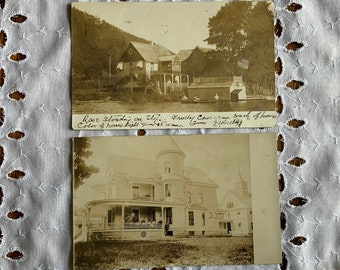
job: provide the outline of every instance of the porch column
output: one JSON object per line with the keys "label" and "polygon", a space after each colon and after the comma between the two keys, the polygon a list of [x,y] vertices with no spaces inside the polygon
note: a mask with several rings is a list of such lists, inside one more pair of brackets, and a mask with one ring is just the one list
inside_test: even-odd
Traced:
{"label": "porch column", "polygon": [[164,211],[164,207],[161,207],[162,219],[162,237],[166,236],[165,235],[165,232],[164,227],[165,229],[164,215],[165,215]]}
{"label": "porch column", "polygon": [[124,229],[124,223],[125,209],[125,204],[122,204],[122,218],[121,225],[121,229]]}
{"label": "porch column", "polygon": [[122,238],[124,238],[125,234],[124,228],[125,210],[125,205],[123,202],[122,207],[122,214],[121,229],[123,230],[122,233]]}
{"label": "porch column", "polygon": [[85,239],[88,240],[87,238],[86,231],[86,226],[87,228],[86,223],[86,213],[85,211],[85,216],[82,217],[82,229],[81,227],[82,231],[81,235],[84,236],[85,234]]}
{"label": "porch column", "polygon": [[171,74],[171,83],[172,81],[171,86],[171,91],[174,92],[174,76],[175,75]]}
{"label": "porch column", "polygon": [[182,91],[182,74],[180,74],[179,77],[179,89],[181,93]]}
{"label": "porch column", "polygon": [[163,94],[166,95],[166,90],[167,86],[166,82],[167,84],[166,79],[166,75],[164,72],[163,77],[163,88],[164,86],[163,90]]}
{"label": "porch column", "polygon": [[89,233],[90,229],[89,227],[90,215],[91,209],[92,208],[88,207],[85,213],[86,225],[86,239],[89,240]]}

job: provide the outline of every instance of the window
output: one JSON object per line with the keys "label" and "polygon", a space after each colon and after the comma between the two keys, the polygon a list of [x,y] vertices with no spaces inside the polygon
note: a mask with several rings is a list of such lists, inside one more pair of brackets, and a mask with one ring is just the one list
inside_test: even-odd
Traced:
{"label": "window", "polygon": [[137,62],[136,67],[141,68],[143,68],[143,62],[142,61],[138,61],[138,64]]}
{"label": "window", "polygon": [[194,212],[193,211],[189,211],[188,213],[189,221],[189,226],[194,226]]}
{"label": "window", "polygon": [[253,222],[251,222],[251,230],[253,230]]}
{"label": "window", "polygon": [[187,202],[190,203],[191,203],[191,192],[187,192]]}
{"label": "window", "polygon": [[202,212],[202,226],[205,226],[205,214],[206,213]]}
{"label": "window", "polygon": [[165,184],[165,195],[166,197],[170,197],[171,195],[171,184]]}
{"label": "window", "polygon": [[138,198],[139,196],[139,186],[134,186],[132,187],[133,193],[133,198]]}
{"label": "window", "polygon": [[165,162],[165,173],[171,173],[171,163],[172,162],[169,161]]}
{"label": "window", "polygon": [[112,210],[108,210],[108,215],[107,219],[108,223],[112,223],[113,221],[113,210],[111,209]]}
{"label": "window", "polygon": [[157,63],[153,63],[151,66],[151,70],[156,71],[158,70],[158,64]]}
{"label": "window", "polygon": [[198,202],[199,204],[203,204],[203,193],[198,193]]}
{"label": "window", "polygon": [[166,219],[166,223],[168,224],[172,224],[172,208],[165,208]]}
{"label": "window", "polygon": [[123,70],[123,62],[119,62],[117,65],[117,69],[119,70]]}

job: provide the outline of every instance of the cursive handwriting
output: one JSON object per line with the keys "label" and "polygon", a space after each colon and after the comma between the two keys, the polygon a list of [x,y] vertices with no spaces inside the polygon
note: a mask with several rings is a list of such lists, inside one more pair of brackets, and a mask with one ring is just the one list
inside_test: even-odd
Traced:
{"label": "cursive handwriting", "polygon": [[149,114],[95,114],[77,115],[77,120],[73,125],[78,129],[99,129],[103,130],[108,129],[136,129],[143,128],[147,129],[178,128],[230,128],[253,127],[266,127],[274,126],[276,122],[276,113],[271,111],[245,111],[247,112],[195,113],[179,113],[173,114],[169,113],[159,114],[161,113]]}

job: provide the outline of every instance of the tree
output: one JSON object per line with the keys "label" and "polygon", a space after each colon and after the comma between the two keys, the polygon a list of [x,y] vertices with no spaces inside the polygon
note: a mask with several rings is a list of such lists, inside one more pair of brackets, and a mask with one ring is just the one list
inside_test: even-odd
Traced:
{"label": "tree", "polygon": [[251,8],[251,2],[247,1],[245,2],[232,2],[225,5],[218,11],[216,15],[210,18],[208,23],[209,33],[209,37],[205,41],[209,44],[216,45],[217,53],[216,57],[218,58],[222,57],[224,60],[224,67],[227,73],[234,73],[237,66],[237,62],[248,43],[247,33],[245,32],[248,22],[248,15]]}
{"label": "tree", "polygon": [[84,180],[88,178],[93,174],[99,172],[99,169],[96,167],[91,165],[87,165],[85,159],[89,158],[92,154],[92,152],[88,150],[91,146],[89,138],[75,138],[73,141],[73,149],[74,155],[73,159],[74,175],[74,187],[77,188],[84,183]]}
{"label": "tree", "polygon": [[250,60],[248,78],[251,81],[255,82],[265,88],[274,89],[274,82],[275,78],[274,73],[274,39],[273,14],[269,7],[270,3],[260,1],[250,11],[248,20],[250,21],[246,30],[249,41],[246,50],[246,56]]}
{"label": "tree", "polygon": [[137,37],[122,30],[110,24],[105,21],[73,7],[71,10],[72,43],[71,41],[72,51],[72,69],[75,74],[83,75],[88,79],[99,76],[108,71],[108,51],[111,50],[112,56],[112,67],[115,67],[118,59],[128,45],[130,41],[148,42],[147,40]]}
{"label": "tree", "polygon": [[[259,1],[253,4],[247,0],[246,2],[234,2],[226,4],[218,11],[216,15],[210,18],[208,23],[209,33],[209,37],[205,40],[209,44],[216,45],[216,51],[215,59],[223,58],[226,75],[243,75],[245,81],[258,85],[263,88],[268,88],[274,91],[274,41],[273,14],[271,10],[269,1]],[[248,69],[244,69],[238,66],[238,60],[245,59],[249,61],[249,65]]]}

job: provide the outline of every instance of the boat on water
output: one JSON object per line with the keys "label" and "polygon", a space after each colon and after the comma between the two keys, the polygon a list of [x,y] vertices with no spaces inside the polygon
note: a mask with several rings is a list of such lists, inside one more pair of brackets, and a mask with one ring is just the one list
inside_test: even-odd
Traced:
{"label": "boat on water", "polygon": [[222,102],[227,100],[191,100],[187,99],[189,100],[181,100],[182,103],[217,103]]}

